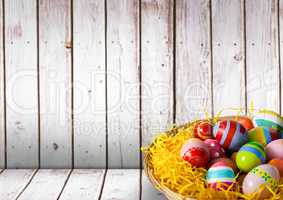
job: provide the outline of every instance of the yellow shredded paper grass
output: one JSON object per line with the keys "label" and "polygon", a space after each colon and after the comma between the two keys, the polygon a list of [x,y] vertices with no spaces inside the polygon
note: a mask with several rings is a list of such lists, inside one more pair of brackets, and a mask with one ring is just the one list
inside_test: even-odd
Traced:
{"label": "yellow shredded paper grass", "polygon": [[[143,150],[146,155],[148,167],[156,180],[163,187],[169,188],[172,191],[186,197],[197,199],[225,199],[229,200],[244,199],[252,200],[259,199],[259,192],[252,195],[245,195],[241,193],[240,182],[237,178],[237,187],[233,191],[229,189],[225,191],[218,191],[206,187],[206,183],[205,178],[207,170],[202,168],[194,168],[188,163],[180,158],[180,151],[184,143],[189,139],[193,137],[193,130],[195,122],[191,123],[179,128],[173,128],[166,133],[159,134],[149,148],[144,148]],[[272,197],[269,199],[283,199],[283,181],[281,180],[278,190],[272,193]]]}

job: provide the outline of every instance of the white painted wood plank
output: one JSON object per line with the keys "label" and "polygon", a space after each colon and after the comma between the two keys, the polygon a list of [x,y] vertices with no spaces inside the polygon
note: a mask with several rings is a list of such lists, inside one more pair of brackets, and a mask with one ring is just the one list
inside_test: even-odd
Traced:
{"label": "white painted wood plank", "polygon": [[129,169],[127,170],[108,170],[107,173],[104,186],[103,191],[101,198],[101,200],[114,200],[112,199],[119,200],[138,200],[139,198],[139,186],[140,170]]}
{"label": "white painted wood plank", "polygon": [[246,32],[247,46],[246,50],[247,60],[247,90],[248,106],[253,101],[256,109],[261,108],[271,109],[275,111],[279,111],[279,82],[278,47],[278,37],[277,7],[278,5],[277,0],[250,0],[246,2]]}
{"label": "white painted wood plank", "polygon": [[221,114],[228,115],[237,113],[237,111],[229,109],[234,108],[238,109],[241,108],[245,111],[245,66],[244,31],[244,0],[234,0],[226,1],[216,0],[212,2],[212,27],[213,49],[213,80],[214,100],[214,109],[215,113],[230,108]]}
{"label": "white painted wood plank", "polygon": [[281,89],[280,87],[281,91],[281,116],[283,113],[283,67],[282,63],[283,59],[283,11],[282,13],[283,7],[283,0],[279,0],[279,23],[280,39],[279,44],[280,52],[280,56],[279,54],[280,58],[281,66],[278,67],[281,67],[281,72],[280,76],[281,82]]}
{"label": "white painted wood plank", "polygon": [[205,111],[211,114],[212,110],[211,78],[211,63],[210,40],[210,17],[209,0],[201,0],[197,1],[191,0],[181,0],[176,2],[176,121],[179,123],[184,123],[193,119],[204,117]]}
{"label": "white painted wood plank", "polygon": [[26,186],[30,181],[33,175],[36,171],[37,170],[19,170],[9,169],[11,170],[6,170],[0,174],[0,199],[7,200],[15,200],[16,198]]}
{"label": "white painted wood plank", "polygon": [[139,99],[139,25],[139,4],[137,0],[121,0],[123,1],[109,0],[107,4],[108,15],[107,38],[108,43],[107,48],[107,69],[108,73],[107,77],[108,85],[108,138],[108,162],[110,168],[139,168]]}
{"label": "white painted wood plank", "polygon": [[20,195],[18,199],[21,200],[52,200],[57,199],[59,195],[63,188],[65,182],[70,172],[70,170],[64,169],[59,170],[47,169],[41,169],[43,170],[39,170],[32,180],[31,182],[21,195]]}
{"label": "white painted wood plank", "polygon": [[154,187],[150,182],[148,178],[146,176],[143,170],[142,177],[142,189],[141,200],[167,200],[167,198],[160,192],[156,189]]}
{"label": "white painted wood plank", "polygon": [[71,51],[70,47],[71,43],[70,22],[70,0],[60,0],[56,1],[48,0],[41,0],[39,3],[39,40],[40,90],[40,104],[41,118],[40,122],[41,140],[41,167],[46,168],[67,168],[72,166],[72,145],[71,108]]}
{"label": "white painted wood plank", "polygon": [[[3,33],[3,29],[1,29],[0,32],[0,169],[5,167],[5,123],[6,123],[5,118],[5,97],[4,93],[5,77],[4,73],[5,73],[4,69],[4,65],[3,61],[4,59],[3,42],[3,38],[4,34]],[[3,27],[3,3],[1,0],[0,5],[0,27]]]}
{"label": "white painted wood plank", "polygon": [[7,166],[10,168],[19,168],[38,167],[38,104],[37,71],[36,29],[36,0],[10,0],[5,2],[5,32],[6,64],[7,108]]}
{"label": "white painted wood plank", "polygon": [[75,169],[72,173],[66,186],[65,187],[63,192],[59,199],[62,200],[80,200],[78,199],[85,200],[98,200],[101,190],[103,182],[105,170],[83,169]]}
{"label": "white painted wood plank", "polygon": [[141,18],[142,50],[141,60],[142,66],[142,127],[142,144],[147,145],[152,141],[152,137],[157,133],[166,129],[172,125],[173,119],[173,56],[172,52],[173,42],[173,0],[142,0]]}
{"label": "white painted wood plank", "polygon": [[104,1],[96,0],[95,1],[87,0],[82,1],[78,0],[73,0],[74,8],[73,14],[74,16],[74,127],[74,162],[76,168],[90,168],[88,167],[103,168],[106,166],[106,97],[105,82],[105,33],[104,29],[105,25],[104,10]]}

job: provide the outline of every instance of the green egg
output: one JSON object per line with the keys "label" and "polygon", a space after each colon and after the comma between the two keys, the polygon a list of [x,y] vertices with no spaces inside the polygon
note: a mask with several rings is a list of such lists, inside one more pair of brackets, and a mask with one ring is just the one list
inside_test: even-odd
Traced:
{"label": "green egg", "polygon": [[248,172],[253,169],[253,168],[266,162],[266,153],[265,153],[262,145],[256,142],[248,142],[248,143],[242,146],[237,154],[236,158],[236,162],[237,166],[241,171]]}

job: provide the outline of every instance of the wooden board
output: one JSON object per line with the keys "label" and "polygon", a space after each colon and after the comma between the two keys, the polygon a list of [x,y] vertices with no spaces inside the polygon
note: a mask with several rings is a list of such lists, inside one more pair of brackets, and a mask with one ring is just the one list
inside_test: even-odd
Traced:
{"label": "wooden board", "polygon": [[176,2],[176,121],[179,123],[184,123],[193,119],[204,117],[205,112],[212,113],[211,73],[210,28],[210,17],[209,0],[201,0],[197,1],[191,0],[181,0]]}
{"label": "wooden board", "polygon": [[6,200],[15,200],[16,198],[22,191],[30,181],[36,171],[34,170],[6,170],[0,174],[0,195],[1,199]]}
{"label": "wooden board", "polygon": [[10,0],[5,2],[5,38],[6,60],[6,91],[7,127],[7,166],[10,168],[30,168],[38,167],[39,158],[38,157],[38,103],[37,70],[36,29],[36,0]]}
{"label": "wooden board", "polygon": [[107,69],[108,113],[108,162],[110,168],[139,168],[139,148],[140,144],[139,139],[139,57],[139,4],[137,0],[125,0],[121,1],[111,0],[107,2],[107,19],[109,23],[107,23]]}
{"label": "wooden board", "polygon": [[234,0],[226,1],[216,0],[212,2],[212,27],[213,49],[213,76],[214,104],[214,110],[216,114],[224,109],[228,109],[221,113],[224,115],[235,114],[238,112],[232,108],[238,109],[242,108],[245,112],[245,63],[244,34],[244,0]]}
{"label": "wooden board", "polygon": [[166,200],[167,198],[160,192],[155,188],[154,187],[150,182],[148,178],[143,171],[142,174],[142,187],[141,200]]}
{"label": "wooden board", "polygon": [[78,169],[73,171],[66,186],[65,187],[63,192],[59,199],[62,200],[76,200],[80,199],[85,200],[98,200],[102,187],[102,185],[104,177],[105,170],[91,170],[93,169],[85,170]]}
{"label": "wooden board", "polygon": [[64,168],[72,167],[72,138],[71,115],[71,59],[71,55],[70,10],[70,0],[64,0],[54,1],[50,0],[39,0],[39,54],[40,76],[40,110],[41,112],[40,119],[41,145],[40,143],[41,167],[44,168]]}
{"label": "wooden board", "polygon": [[279,111],[279,85],[278,44],[278,33],[277,0],[250,0],[246,2],[246,39],[247,73],[247,94],[248,106],[253,101],[256,109],[261,108],[271,109],[275,111]]}
{"label": "wooden board", "polygon": [[62,190],[62,189],[70,171],[70,170],[65,169],[63,170],[39,170],[32,180],[30,184],[28,186],[19,197],[18,199],[21,200],[52,200],[57,199],[57,198]]}
{"label": "wooden board", "polygon": [[104,1],[94,0],[96,1],[87,0],[83,1],[75,0],[73,5],[74,9],[73,13],[74,17],[74,127],[74,155],[75,167],[80,168],[89,168],[87,167],[104,168],[106,165],[106,117],[105,62],[105,34]]}
{"label": "wooden board", "polygon": [[142,34],[141,43],[141,60],[142,79],[141,81],[142,87],[142,145],[148,145],[152,140],[153,136],[171,126],[173,122],[173,0],[142,0],[141,5],[141,36]]}
{"label": "wooden board", "polygon": [[280,95],[281,101],[281,116],[283,113],[283,67],[282,63],[283,59],[283,11],[282,13],[283,7],[283,0],[279,0],[279,30],[280,36],[279,34],[280,39],[279,43],[280,53],[280,62],[281,74],[279,74],[280,78],[279,76],[281,83],[280,81],[281,91],[281,97]]}
{"label": "wooden board", "polygon": [[108,170],[101,198],[101,200],[113,200],[111,199],[120,200],[134,200],[139,199],[139,186],[140,170],[128,169],[130,170]]}
{"label": "wooden board", "polygon": [[[4,37],[3,29],[1,29],[0,32],[0,169],[3,168],[5,168],[5,150],[6,152],[5,145],[5,131],[6,133],[5,126],[6,121],[5,112],[5,79],[4,60],[3,41],[3,35]],[[3,27],[3,3],[1,0],[0,5],[0,27]]]}

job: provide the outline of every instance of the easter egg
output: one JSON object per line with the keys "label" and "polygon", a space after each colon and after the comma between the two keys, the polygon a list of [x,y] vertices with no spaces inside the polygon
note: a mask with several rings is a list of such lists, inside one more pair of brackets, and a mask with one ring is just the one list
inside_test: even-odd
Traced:
{"label": "easter egg", "polygon": [[236,162],[236,157],[238,152],[233,152],[230,158],[232,159],[230,160],[234,160],[232,161]]}
{"label": "easter egg", "polygon": [[268,164],[275,166],[278,170],[280,174],[281,177],[283,177],[283,159],[273,159],[271,160],[270,160]]}
{"label": "easter egg", "polygon": [[254,128],[253,122],[249,117],[245,116],[222,116],[224,117],[220,117],[219,120],[231,120],[236,121],[242,125],[242,126],[246,128],[246,130],[250,130],[250,129]]}
{"label": "easter egg", "polygon": [[232,183],[234,186],[235,182],[235,174],[232,168],[225,164],[227,163],[223,162],[220,161],[215,163],[209,168],[207,172],[206,179],[208,186],[209,187],[214,189],[219,190],[223,189],[226,190],[230,187],[232,187],[233,189]]}
{"label": "easter egg", "polygon": [[201,167],[205,168],[208,163],[210,159],[210,154],[207,146],[202,140],[195,138],[191,138],[184,144],[181,150],[181,155],[182,159],[190,163],[192,166],[197,167]]}
{"label": "easter egg", "polygon": [[264,146],[265,146],[270,143],[270,142],[281,138],[281,137],[280,133],[276,130],[271,128],[263,127],[256,127],[252,129],[248,132],[248,140],[250,141],[254,141],[258,142]]}
{"label": "easter egg", "polygon": [[225,157],[225,151],[222,147],[216,140],[212,139],[207,139],[204,141],[207,145],[210,153],[210,158],[213,159],[219,158],[221,157]]}
{"label": "easter egg", "polygon": [[256,142],[249,142],[241,147],[238,153],[237,152],[236,161],[237,167],[241,170],[245,172],[248,172],[255,167],[261,164],[265,163],[266,159],[266,155],[265,153],[262,145]]}
{"label": "easter egg", "polygon": [[245,128],[239,123],[235,121],[231,120],[222,120],[224,121],[220,121],[214,126],[213,130],[213,134],[216,140],[222,145],[224,149],[227,149],[233,151],[237,151],[242,145],[246,143],[248,139],[247,136],[247,132]]}
{"label": "easter egg", "polygon": [[212,125],[209,121],[205,120],[203,121],[201,121],[197,122],[194,128],[194,133],[195,137],[199,138],[203,140],[208,139],[213,137],[212,134],[213,130],[213,126]]}
{"label": "easter egg", "polygon": [[[273,166],[268,164],[264,164],[256,167],[249,172],[244,179],[242,186],[243,192],[245,194],[249,194],[260,191],[260,188],[265,185],[269,187],[270,189],[274,191],[277,189],[280,177],[279,173],[276,167]],[[269,192],[268,188],[264,188],[262,192],[260,194],[260,199],[264,199],[270,197],[271,195],[270,190]]]}
{"label": "easter egg", "polygon": [[209,168],[216,163],[223,163],[228,166],[232,168],[235,173],[237,173],[239,171],[238,167],[237,167],[235,162],[232,160],[228,158],[219,158],[212,160],[209,164]]}
{"label": "easter egg", "polygon": [[273,141],[267,145],[265,149],[268,159],[270,159],[270,160],[275,158],[279,159],[283,159],[283,139],[279,139],[274,141]]}
{"label": "easter egg", "polygon": [[253,119],[254,125],[255,127],[260,126],[268,128],[272,128],[276,130],[281,131],[283,130],[283,119],[280,115],[275,112],[267,110],[262,110],[257,113],[256,114]]}

